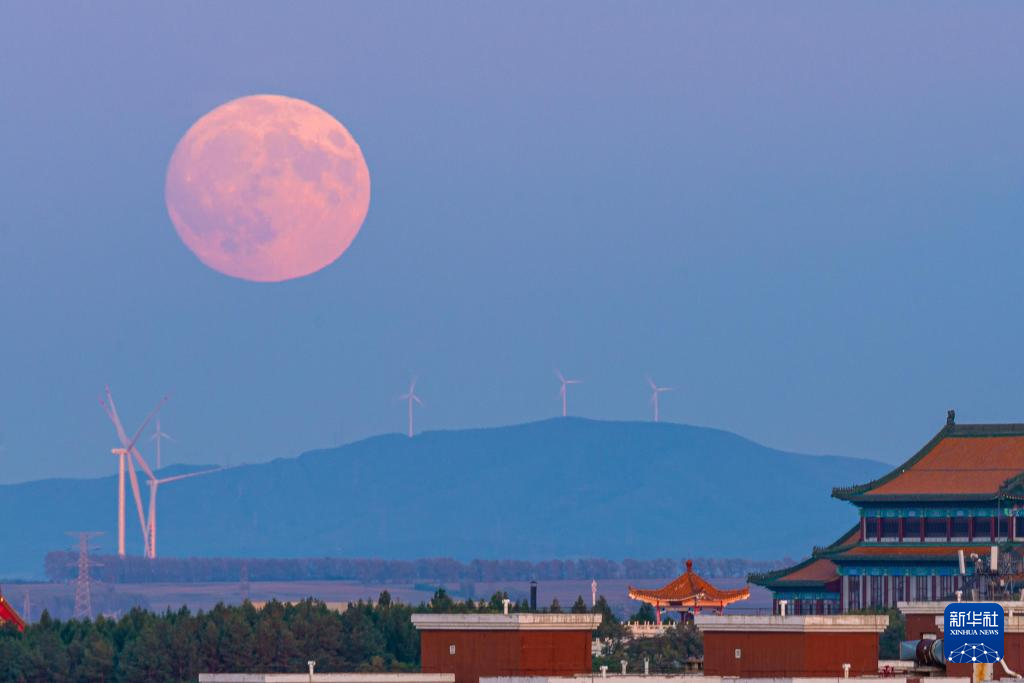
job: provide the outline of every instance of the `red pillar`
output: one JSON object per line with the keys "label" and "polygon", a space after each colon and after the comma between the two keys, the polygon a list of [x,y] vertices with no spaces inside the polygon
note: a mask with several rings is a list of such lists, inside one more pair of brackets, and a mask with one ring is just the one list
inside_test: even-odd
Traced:
{"label": "red pillar", "polygon": [[974,517],[972,516],[967,518],[968,520],[968,540],[974,540]]}
{"label": "red pillar", "polygon": [[881,517],[876,517],[876,523],[877,541],[881,541],[882,536],[882,532],[883,518]]}
{"label": "red pillar", "polygon": [[661,608],[660,606],[656,606],[656,624],[657,626],[661,626],[662,621],[661,612]]}
{"label": "red pillar", "polygon": [[901,544],[904,540],[904,520],[901,516],[898,520],[898,539]]}
{"label": "red pillar", "polygon": [[991,520],[991,526],[992,524],[991,531],[992,531],[991,538],[992,541],[995,541],[997,533],[998,521],[998,516],[993,516]]}
{"label": "red pillar", "polygon": [[947,516],[946,520],[947,528],[947,542],[951,540],[952,518]]}
{"label": "red pillar", "polygon": [[926,537],[925,534],[925,527],[927,518],[922,516],[920,523],[920,542],[924,542]]}

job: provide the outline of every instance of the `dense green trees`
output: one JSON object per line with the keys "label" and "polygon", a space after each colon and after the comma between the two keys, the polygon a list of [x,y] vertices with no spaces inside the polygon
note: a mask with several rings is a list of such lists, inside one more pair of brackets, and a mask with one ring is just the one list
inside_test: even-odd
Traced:
{"label": "dense green trees", "polygon": [[357,603],[341,614],[330,610],[322,603],[311,599],[291,606],[272,601],[259,611],[248,602],[240,606],[217,606],[209,612],[190,613],[188,609],[157,614],[135,609],[116,621],[100,617],[94,621],[55,621],[45,614],[23,634],[11,627],[0,630],[0,682],[76,682],[117,683],[195,681],[199,672],[256,671],[279,672],[304,670],[307,659],[315,659],[321,671],[413,670],[418,666],[419,640],[409,618],[414,608],[392,602],[385,592],[377,604]]}
{"label": "dense green trees", "polygon": [[[428,602],[417,607],[394,602],[387,592],[382,593],[376,603],[359,602],[340,613],[328,609],[324,603],[310,599],[290,606],[272,600],[260,610],[247,602],[239,606],[216,605],[212,610],[193,614],[186,608],[161,614],[135,609],[116,620],[101,617],[93,621],[57,621],[45,613],[22,634],[9,625],[0,631],[0,681],[16,683],[166,683],[196,680],[198,672],[260,671],[265,672],[305,671],[305,661],[316,660],[318,671],[412,671],[419,668],[419,637],[410,619],[413,612],[501,613],[507,593],[495,593],[488,601],[456,601],[440,588]],[[572,606],[572,613],[595,611],[605,617],[597,635],[621,642],[623,631],[603,596],[591,611],[580,596]],[[510,605],[513,611],[529,610],[524,601]]]}

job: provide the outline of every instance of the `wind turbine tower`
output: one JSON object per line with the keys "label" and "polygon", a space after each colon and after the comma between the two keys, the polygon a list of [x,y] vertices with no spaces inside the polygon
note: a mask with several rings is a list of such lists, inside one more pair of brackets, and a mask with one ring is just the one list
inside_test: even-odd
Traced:
{"label": "wind turbine tower", "polygon": [[560,391],[560,395],[562,406],[562,417],[567,417],[567,386],[574,384],[581,384],[583,380],[573,379],[568,379],[564,377],[560,370],[556,369],[555,372],[561,384]]}
{"label": "wind turbine tower", "polygon": [[159,470],[162,468],[161,450],[161,442],[165,439],[174,443],[175,439],[165,432],[162,431],[159,417],[157,417],[155,424],[155,430],[151,440],[156,441],[156,469]]}
{"label": "wind turbine tower", "polygon": [[120,420],[109,386],[104,389],[106,400],[102,397],[98,400],[115,427],[121,446],[111,450],[119,459],[118,496],[118,554],[122,557],[126,555],[125,542],[125,472],[127,468],[144,542],[144,547],[148,548],[147,531],[148,527],[143,510],[142,499],[135,467],[136,462],[151,479],[155,477],[135,446],[145,428],[168,399],[165,395],[157,404],[131,439],[127,435]]}
{"label": "wind turbine tower", "polygon": [[412,438],[414,434],[414,423],[413,419],[414,411],[414,402],[422,406],[423,402],[415,392],[415,388],[417,381],[417,377],[413,376],[407,392],[399,397],[399,400],[403,400],[407,402],[408,406],[408,437]]}
{"label": "wind turbine tower", "polygon": [[149,506],[147,524],[148,532],[146,536],[147,546],[146,544],[145,558],[156,559],[157,517],[157,493],[160,485],[181,480],[213,473],[221,470],[222,468],[199,471],[160,479],[153,477],[147,482],[150,488]]}
{"label": "wind turbine tower", "polygon": [[647,380],[652,392],[651,401],[653,405],[654,417],[655,422],[660,422],[660,414],[659,397],[661,393],[672,391],[673,387],[659,387],[648,375]]}

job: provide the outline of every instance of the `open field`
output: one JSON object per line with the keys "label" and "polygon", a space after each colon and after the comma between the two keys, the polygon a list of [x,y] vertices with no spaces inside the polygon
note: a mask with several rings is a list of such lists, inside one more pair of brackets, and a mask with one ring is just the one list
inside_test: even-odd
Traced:
{"label": "open field", "polygon": [[[186,604],[191,610],[208,610],[219,602],[240,603],[245,597],[240,583],[176,583],[106,584],[94,583],[92,596],[94,612],[112,615],[120,614],[137,605],[156,611],[175,610]],[[248,597],[255,602],[273,599],[287,601],[312,597],[328,602],[353,602],[359,600],[374,600],[386,589],[394,599],[415,604],[429,600],[434,586],[423,584],[372,584],[349,581],[296,581],[292,582],[252,582],[248,588]],[[35,621],[44,608],[57,617],[71,617],[74,604],[74,584],[25,583],[4,585],[4,595],[18,610],[23,610],[27,592],[30,604],[30,617]],[[639,605],[627,598],[628,584],[634,583],[643,587],[659,587],[672,579],[633,580],[607,580],[598,582],[598,590],[621,618],[632,614]],[[538,582],[538,603],[546,608],[555,596],[566,610],[580,594],[590,604],[590,581],[567,580]],[[444,584],[447,591],[460,600],[471,595],[476,599],[487,598],[497,590],[507,591],[515,599],[528,597],[529,582],[463,583]],[[770,594],[759,587],[751,586],[751,599],[731,611],[763,610],[770,606]],[[742,579],[716,579],[716,584],[723,588],[733,588],[744,584]]]}

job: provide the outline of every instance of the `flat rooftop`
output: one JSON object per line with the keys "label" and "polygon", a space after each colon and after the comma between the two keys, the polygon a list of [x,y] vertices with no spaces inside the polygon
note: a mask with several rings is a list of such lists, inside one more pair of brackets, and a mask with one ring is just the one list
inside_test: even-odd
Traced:
{"label": "flat rooftop", "polygon": [[454,683],[455,677],[453,673],[433,674],[411,673],[315,673],[311,676],[307,673],[200,673],[198,679],[200,683],[311,683],[382,683]]}
{"label": "flat rooftop", "polygon": [[418,630],[468,630],[491,631],[537,630],[595,630],[600,624],[603,617],[599,614],[557,614],[518,613],[514,614],[412,614],[412,622]]}
{"label": "flat rooftop", "polygon": [[765,615],[761,616],[749,615],[696,615],[695,624],[701,631],[710,632],[827,632],[831,633],[844,632],[883,632],[889,623],[889,617],[885,615]]}

